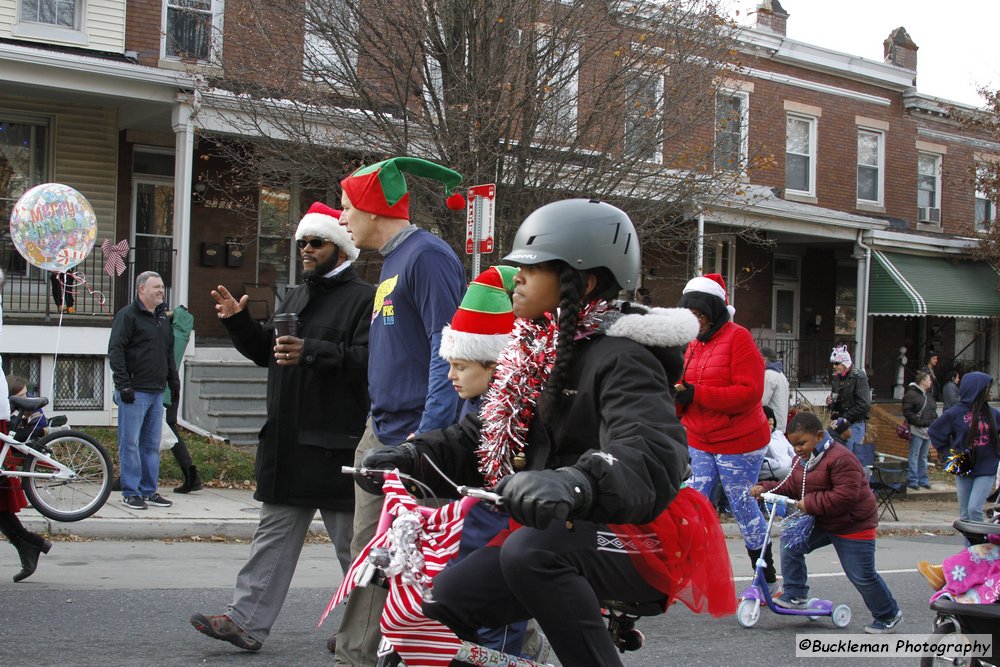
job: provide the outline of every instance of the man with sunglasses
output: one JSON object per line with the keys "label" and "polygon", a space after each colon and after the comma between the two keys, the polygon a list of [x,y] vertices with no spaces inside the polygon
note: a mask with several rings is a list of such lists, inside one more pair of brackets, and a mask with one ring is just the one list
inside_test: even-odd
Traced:
{"label": "man with sunglasses", "polygon": [[367,378],[369,331],[375,288],[358,277],[351,264],[360,254],[346,229],[339,224],[340,211],[315,202],[300,222],[295,237],[303,269],[303,283],[290,291],[277,310],[281,313],[294,313],[298,319],[295,334],[277,336],[273,321],[261,326],[247,313],[247,295],[236,300],[223,285],[212,291],[218,315],[239,352],[259,366],[268,367],[267,419],[260,433],[257,455],[255,499],[263,503],[249,558],[238,574],[233,600],[225,615],[194,614],[189,621],[199,632],[249,651],[260,650],[283,604],[312,519],[318,508],[345,573],[351,563],[350,546],[353,533],[354,479],[341,473],[341,466],[352,465],[369,409]]}

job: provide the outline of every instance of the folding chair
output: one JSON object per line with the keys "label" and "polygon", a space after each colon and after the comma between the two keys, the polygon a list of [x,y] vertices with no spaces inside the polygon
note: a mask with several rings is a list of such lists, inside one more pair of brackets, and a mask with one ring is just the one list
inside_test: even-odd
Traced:
{"label": "folding chair", "polygon": [[880,521],[887,510],[895,521],[899,521],[893,502],[895,496],[905,488],[908,476],[908,463],[904,461],[876,461],[872,467],[870,483],[870,487],[876,495]]}
{"label": "folding chair", "polygon": [[243,284],[244,292],[248,297],[247,309],[253,320],[263,323],[270,319],[274,315],[275,299],[275,294],[273,288],[268,285],[264,285],[245,283]]}

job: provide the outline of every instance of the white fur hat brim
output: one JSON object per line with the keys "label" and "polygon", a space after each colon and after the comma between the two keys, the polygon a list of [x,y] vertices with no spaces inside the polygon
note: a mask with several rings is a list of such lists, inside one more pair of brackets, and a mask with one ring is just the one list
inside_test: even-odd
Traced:
{"label": "white fur hat brim", "polygon": [[464,360],[486,362],[496,362],[504,348],[511,339],[510,333],[500,334],[476,334],[457,331],[446,325],[442,331],[439,356],[447,361]]}
{"label": "white fur hat brim", "polygon": [[334,217],[320,213],[307,213],[301,220],[296,230],[295,239],[300,240],[307,236],[311,236],[328,239],[338,246],[348,257],[351,261],[356,260],[359,255],[359,250],[354,244],[346,228],[340,225],[339,221]]}
{"label": "white fur hat brim", "polygon": [[652,308],[645,314],[630,314],[622,316],[608,328],[607,335],[632,339],[646,346],[655,347],[671,347],[685,345],[696,338],[699,332],[699,322],[688,308]]}

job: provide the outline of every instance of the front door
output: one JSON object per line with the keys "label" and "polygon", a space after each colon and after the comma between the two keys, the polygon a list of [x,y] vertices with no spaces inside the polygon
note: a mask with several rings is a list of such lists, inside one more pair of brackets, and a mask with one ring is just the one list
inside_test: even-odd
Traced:
{"label": "front door", "polygon": [[798,320],[799,306],[799,286],[797,282],[775,282],[773,286],[772,301],[772,326],[776,335],[775,351],[784,362],[785,375],[790,378],[798,378],[798,353],[797,344],[799,337],[799,324]]}
{"label": "front door", "polygon": [[160,274],[165,284],[169,302],[169,292],[172,281],[173,255],[173,209],[174,187],[171,179],[143,176],[133,178],[132,238],[131,242],[133,263],[130,269],[130,298],[134,298],[134,282],[137,275],[145,271],[154,271]]}

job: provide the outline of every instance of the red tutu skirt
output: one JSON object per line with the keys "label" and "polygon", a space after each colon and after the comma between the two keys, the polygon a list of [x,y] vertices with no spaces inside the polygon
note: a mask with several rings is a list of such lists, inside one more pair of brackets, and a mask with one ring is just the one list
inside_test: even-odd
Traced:
{"label": "red tutu skirt", "polygon": [[[0,510],[15,513],[29,505],[23,492],[19,478],[5,477],[0,476]],[[25,460],[16,452],[10,452],[2,463],[3,469],[18,470]],[[0,420],[0,432],[7,434],[8,430],[6,420]]]}

